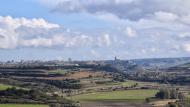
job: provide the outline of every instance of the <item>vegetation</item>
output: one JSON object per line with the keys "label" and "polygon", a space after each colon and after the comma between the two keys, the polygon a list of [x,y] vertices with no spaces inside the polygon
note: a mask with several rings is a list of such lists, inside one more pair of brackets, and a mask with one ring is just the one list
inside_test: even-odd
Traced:
{"label": "vegetation", "polygon": [[0,90],[5,90],[12,87],[13,86],[2,84],[0,84]]}
{"label": "vegetation", "polygon": [[169,107],[180,107],[175,103],[171,102],[166,106]]}
{"label": "vegetation", "polygon": [[0,107],[50,107],[48,105],[44,105],[30,104],[0,104]]}
{"label": "vegetation", "polygon": [[30,90],[16,89],[14,86],[13,88],[9,88],[6,90],[0,91],[0,103],[6,104],[5,103],[23,104],[48,104],[53,102],[56,103],[61,103],[61,104],[67,103],[69,104],[73,102],[65,99],[63,99],[63,98],[56,95],[51,95],[53,96],[48,95],[43,92],[42,92],[39,90]]}
{"label": "vegetation", "polygon": [[72,99],[82,101],[134,101],[132,100],[139,101],[143,101],[147,98],[152,97],[156,94],[157,90],[128,90],[124,91],[119,91],[103,92],[96,92],[87,94],[83,94],[74,96],[72,96]]}
{"label": "vegetation", "polygon": [[60,88],[71,89],[77,89],[81,88],[81,84],[79,83],[80,81],[79,80],[71,79],[66,79],[64,80],[43,80],[48,84],[50,84]]}
{"label": "vegetation", "polygon": [[128,87],[136,85],[138,85],[138,82],[136,81],[131,81],[130,80],[120,83],[124,86],[128,86]]}
{"label": "vegetation", "polygon": [[[12,107],[28,107],[33,106],[38,107],[43,107],[48,105],[51,107],[59,107],[65,104],[71,105],[73,107],[79,103],[96,103],[98,104],[102,102],[105,103],[119,103],[117,102],[133,103],[132,107],[133,106],[137,107],[136,103],[145,104],[147,105],[143,107],[147,107],[154,102],[160,101],[164,106],[173,107],[189,107],[189,99],[184,95],[189,95],[189,85],[187,85],[189,76],[189,69],[186,68],[189,66],[176,67],[164,69],[160,69],[156,67],[149,69],[144,68],[143,69],[144,65],[138,66],[139,65],[129,61],[121,61],[119,60],[115,61],[104,61],[104,64],[100,64],[103,62],[91,62],[92,64],[88,64],[85,62],[73,62],[67,65],[58,65],[49,63],[45,65],[43,61],[40,66],[35,64],[31,66],[30,65],[20,66],[16,66],[14,69],[14,66],[0,68],[0,103],[2,103],[0,106],[7,107],[11,106]],[[166,87],[159,90],[160,87]],[[181,70],[183,72],[176,73]],[[23,87],[21,88],[14,88],[16,87]],[[147,67],[152,67],[148,65]],[[176,84],[179,83],[180,85]]]}
{"label": "vegetation", "polygon": [[130,87],[137,85],[139,84],[137,83],[141,83],[140,82],[129,80],[127,80],[123,82],[116,82],[118,81],[114,82],[116,81],[104,80],[102,79],[94,82],[100,86],[117,86]]}
{"label": "vegetation", "polygon": [[160,89],[160,90],[156,95],[157,98],[164,99],[185,99],[185,96],[181,93],[177,91],[179,90],[172,88],[173,89],[165,88],[164,89]]}
{"label": "vegetation", "polygon": [[65,70],[57,69],[55,70],[49,70],[48,73],[53,74],[66,74],[68,72]]}

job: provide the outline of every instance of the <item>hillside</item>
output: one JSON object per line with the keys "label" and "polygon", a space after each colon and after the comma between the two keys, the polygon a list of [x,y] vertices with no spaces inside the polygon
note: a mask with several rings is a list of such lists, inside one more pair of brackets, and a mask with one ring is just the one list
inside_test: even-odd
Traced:
{"label": "hillside", "polygon": [[125,60],[119,60],[113,61],[115,60],[105,61],[106,64],[109,64],[114,67],[121,71],[129,72],[134,71],[154,71],[162,69],[166,69],[172,67],[179,66],[177,65],[182,65],[186,63],[190,62],[190,57],[185,57],[181,58],[157,58],[145,59],[141,59]]}

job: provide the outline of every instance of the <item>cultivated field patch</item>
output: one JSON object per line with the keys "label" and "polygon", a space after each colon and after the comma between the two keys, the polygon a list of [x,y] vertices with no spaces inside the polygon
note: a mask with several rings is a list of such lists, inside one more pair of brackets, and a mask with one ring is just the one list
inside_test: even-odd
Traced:
{"label": "cultivated field patch", "polygon": [[65,70],[57,69],[55,70],[49,70],[48,73],[53,74],[64,74],[68,72]]}
{"label": "cultivated field patch", "polygon": [[152,97],[154,97],[157,92],[157,90],[122,90],[120,91],[101,92],[96,92],[87,94],[83,94],[74,96],[72,96],[72,100],[73,99],[77,101],[96,101],[94,102],[99,101],[143,101],[147,98]]}
{"label": "cultivated field patch", "polygon": [[0,107],[50,107],[47,105],[43,105],[29,104],[0,104]]}
{"label": "cultivated field patch", "polygon": [[5,90],[12,87],[12,86],[4,84],[0,84],[0,90]]}

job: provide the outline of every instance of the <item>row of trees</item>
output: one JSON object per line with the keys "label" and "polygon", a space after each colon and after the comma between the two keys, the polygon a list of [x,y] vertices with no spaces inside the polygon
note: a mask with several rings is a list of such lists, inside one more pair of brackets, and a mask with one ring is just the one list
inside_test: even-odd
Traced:
{"label": "row of trees", "polygon": [[67,79],[63,80],[44,80],[45,83],[55,86],[59,88],[70,89],[79,89],[83,86],[79,83],[80,81],[79,80],[71,79]]}
{"label": "row of trees", "polygon": [[172,89],[168,88],[162,88],[164,89],[160,89],[160,90],[156,95],[157,98],[164,99],[184,99],[185,97],[183,93],[179,92],[179,89],[171,88]]}
{"label": "row of trees", "polygon": [[48,99],[50,96],[47,95],[43,92],[39,90],[32,90],[19,88],[13,87],[12,88],[8,88],[5,90],[0,91],[0,96],[8,96],[16,98],[18,97],[19,98],[23,98],[36,99],[40,99],[44,98]]}
{"label": "row of trees", "polygon": [[189,76],[186,75],[188,74],[183,73],[185,74],[177,75],[176,73],[170,72],[161,72],[151,71],[153,72],[149,71],[143,71],[139,72],[126,72],[127,77],[128,76],[127,78],[133,80],[143,81],[156,82],[165,83],[180,84],[186,84],[190,82]]}
{"label": "row of trees", "polygon": [[173,102],[167,103],[169,104],[165,107],[190,107],[190,99],[186,97],[183,93],[179,92],[179,89],[171,88],[162,88],[164,89],[160,89],[160,90],[156,95],[157,98],[164,99],[179,99],[175,102]]}
{"label": "row of trees", "polygon": [[188,98],[184,99],[186,100],[181,100],[174,102],[169,102],[167,106],[165,107],[190,107],[190,99]]}
{"label": "row of trees", "polygon": [[[48,95],[45,93],[39,90],[32,90],[24,89],[20,89],[13,87],[14,88],[9,88],[5,90],[0,91],[0,103],[11,103],[28,104],[50,104],[50,107],[78,107],[75,104],[77,103],[70,100],[66,99],[56,95]],[[61,106],[53,106],[57,104]],[[63,105],[69,105],[67,106],[62,106]],[[71,105],[73,106],[68,106]]]}

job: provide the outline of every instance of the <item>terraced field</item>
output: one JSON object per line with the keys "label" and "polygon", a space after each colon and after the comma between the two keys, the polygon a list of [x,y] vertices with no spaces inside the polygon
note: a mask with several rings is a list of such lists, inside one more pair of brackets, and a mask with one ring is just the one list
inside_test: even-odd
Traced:
{"label": "terraced field", "polygon": [[190,94],[189,95],[188,93],[187,98],[190,98]]}
{"label": "terraced field", "polygon": [[102,92],[96,92],[87,94],[83,94],[74,96],[72,96],[72,99],[78,101],[93,101],[95,102],[102,101],[100,102],[105,101],[138,101],[142,102],[143,101],[147,98],[152,97],[154,97],[157,92],[157,90],[121,90],[123,91],[118,91]]}
{"label": "terraced field", "polygon": [[0,104],[0,107],[50,107],[47,105],[42,105],[28,104]]}
{"label": "terraced field", "polygon": [[48,73],[53,74],[64,74],[68,72],[65,70],[58,69],[56,70],[49,70]]}
{"label": "terraced field", "polygon": [[6,90],[7,88],[11,88],[13,86],[2,84],[0,84],[0,90]]}

